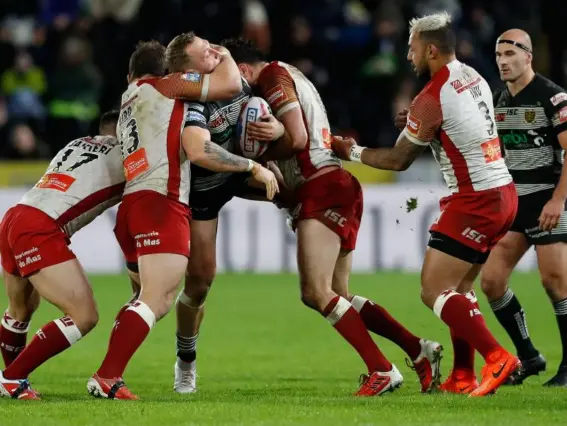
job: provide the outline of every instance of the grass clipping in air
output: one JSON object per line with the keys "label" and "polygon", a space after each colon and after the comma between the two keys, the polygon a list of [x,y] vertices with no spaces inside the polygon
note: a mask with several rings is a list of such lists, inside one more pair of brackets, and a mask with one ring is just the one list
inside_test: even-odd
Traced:
{"label": "grass clipping in air", "polygon": [[418,207],[418,201],[417,197],[412,197],[407,200],[406,201],[406,212],[408,213],[414,210]]}

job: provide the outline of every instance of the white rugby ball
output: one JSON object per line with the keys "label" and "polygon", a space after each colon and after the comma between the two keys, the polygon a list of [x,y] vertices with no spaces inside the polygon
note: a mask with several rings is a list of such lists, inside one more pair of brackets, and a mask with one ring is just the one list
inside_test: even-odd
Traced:
{"label": "white rugby ball", "polygon": [[251,97],[242,107],[237,126],[237,138],[238,136],[241,151],[244,157],[254,159],[262,155],[268,147],[268,143],[264,141],[258,141],[248,136],[247,127],[247,123],[257,121],[259,121],[261,117],[267,114],[271,114],[271,110],[269,105],[263,98],[257,97]]}

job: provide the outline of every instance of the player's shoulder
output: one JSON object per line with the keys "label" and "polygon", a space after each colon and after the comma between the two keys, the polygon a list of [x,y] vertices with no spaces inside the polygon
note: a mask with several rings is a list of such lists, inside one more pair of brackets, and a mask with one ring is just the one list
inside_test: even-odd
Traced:
{"label": "player's shoulder", "polygon": [[545,97],[544,102],[549,103],[554,107],[567,101],[567,91],[562,87],[555,83],[551,80],[545,77],[540,74],[536,74],[533,81],[534,85],[535,92],[539,94],[543,97]]}
{"label": "player's shoulder", "polygon": [[508,104],[511,98],[508,89],[504,86],[503,85],[492,89],[493,101],[494,108],[495,107],[506,107]]}
{"label": "player's shoulder", "polygon": [[289,70],[291,66],[283,62],[279,61],[272,61],[267,64],[262,71],[260,75],[260,79],[265,79],[281,77],[290,76]]}

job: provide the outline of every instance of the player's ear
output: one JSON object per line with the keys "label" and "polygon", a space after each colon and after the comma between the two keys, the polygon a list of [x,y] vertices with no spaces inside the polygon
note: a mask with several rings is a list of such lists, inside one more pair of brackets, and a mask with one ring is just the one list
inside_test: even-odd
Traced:
{"label": "player's ear", "polygon": [[127,83],[129,84],[131,83],[133,79],[131,74],[128,74],[127,77]]}
{"label": "player's ear", "polygon": [[250,77],[248,68],[246,64],[240,63],[242,64],[238,64],[238,66],[241,76],[247,79]]}

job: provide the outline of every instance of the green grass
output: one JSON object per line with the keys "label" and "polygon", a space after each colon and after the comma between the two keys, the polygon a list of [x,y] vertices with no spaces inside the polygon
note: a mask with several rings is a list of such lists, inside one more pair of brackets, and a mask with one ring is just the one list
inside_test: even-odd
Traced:
{"label": "green grass", "polygon": [[[91,399],[86,392],[86,380],[97,368],[105,353],[109,331],[116,312],[129,295],[129,285],[123,276],[93,276],[92,280],[100,312],[100,323],[94,331],[74,347],[39,368],[32,376],[33,385],[45,396],[42,402],[29,402],[0,399],[0,425],[23,424],[42,425],[200,425],[227,424],[256,425],[292,424],[317,425],[372,424],[421,425],[526,425],[563,424],[567,414],[567,390],[545,390],[541,385],[556,370],[561,354],[555,318],[536,275],[517,275],[513,277],[514,288],[527,313],[530,330],[535,343],[548,359],[548,372],[520,387],[500,389],[497,395],[482,399],[437,394],[420,395],[416,374],[406,367],[402,350],[379,338],[379,345],[405,376],[404,386],[397,392],[378,398],[363,399],[351,397],[357,386],[357,378],[365,368],[354,352],[323,319],[300,304],[296,275],[224,275],[218,277],[207,304],[207,313],[198,346],[199,392],[191,397],[172,393],[172,369],[175,358],[174,315],[170,314],[154,328],[148,339],[132,360],[124,376],[129,386],[142,400],[138,402],[122,402]],[[446,349],[442,373],[447,374],[451,364],[450,338],[444,325],[420,303],[418,276],[393,273],[353,276],[352,290],[385,306],[414,333],[442,342]],[[53,307],[44,302],[31,325],[35,329],[60,315]],[[479,298],[489,324],[502,341],[511,346],[483,299]],[[0,296],[1,307],[6,305],[5,296]]]}

